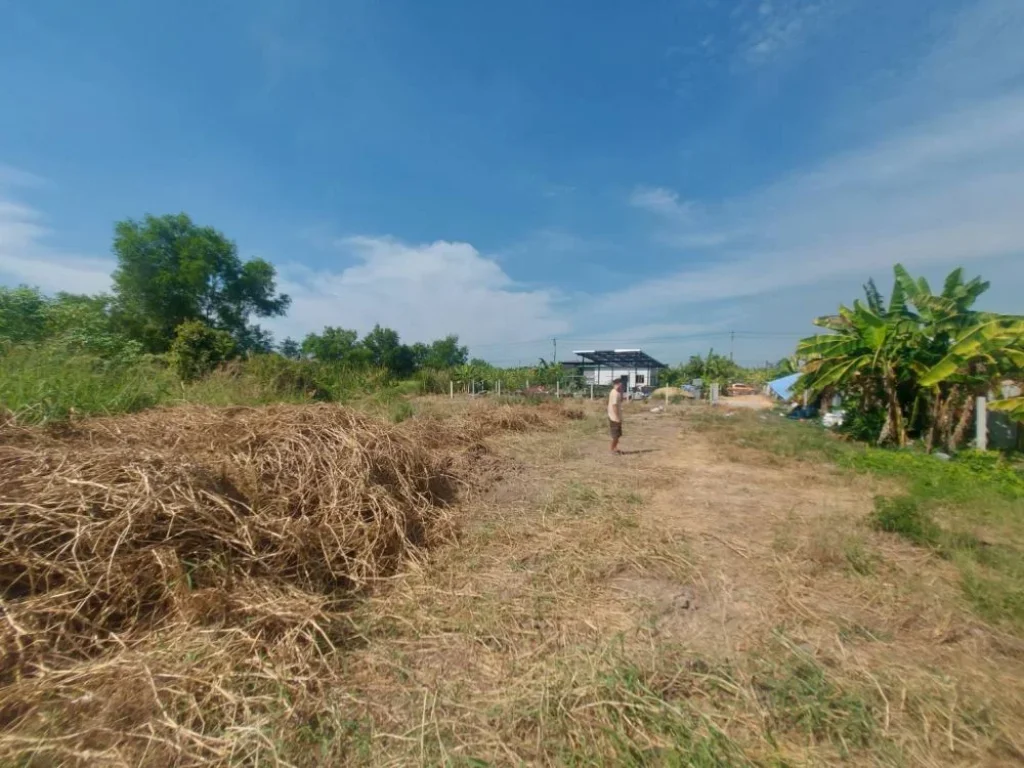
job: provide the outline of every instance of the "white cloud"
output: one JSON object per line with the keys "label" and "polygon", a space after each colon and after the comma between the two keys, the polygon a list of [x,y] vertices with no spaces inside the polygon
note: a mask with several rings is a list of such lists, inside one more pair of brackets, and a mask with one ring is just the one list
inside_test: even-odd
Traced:
{"label": "white cloud", "polygon": [[469,345],[502,343],[509,344],[542,338],[569,330],[566,321],[557,315],[558,294],[548,290],[526,290],[516,284],[494,259],[486,257],[468,243],[440,241],[427,244],[407,244],[390,237],[353,237],[338,242],[339,251],[357,263],[340,269],[313,271],[299,265],[282,266],[282,288],[294,298],[289,316],[269,324],[281,335],[299,336],[328,324],[366,331],[377,323],[396,329],[406,341],[424,341],[456,332]]}
{"label": "white cloud", "polygon": [[0,283],[13,284],[22,283],[38,287],[46,292],[67,291],[82,293],[93,293],[108,290],[110,286],[110,275],[115,264],[108,259],[86,257],[51,247],[46,242],[49,233],[39,212],[17,201],[4,197],[3,182],[13,179],[20,185],[37,186],[42,180],[23,172],[15,172],[0,178]]}

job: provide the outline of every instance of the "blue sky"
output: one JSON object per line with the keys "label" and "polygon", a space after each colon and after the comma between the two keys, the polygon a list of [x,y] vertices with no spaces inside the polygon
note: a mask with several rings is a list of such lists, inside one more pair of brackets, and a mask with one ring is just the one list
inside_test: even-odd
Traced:
{"label": "blue sky", "polygon": [[0,2],[0,284],[35,284],[46,290],[99,291],[109,286],[111,230],[118,218],[182,211],[236,239],[243,254],[271,259],[294,303],[288,317],[268,323],[281,338],[335,324],[367,331],[376,322],[397,328],[410,342],[456,331],[480,357],[511,364],[549,355],[554,335],[561,355],[575,348],[642,346],[670,363],[715,345],[747,363],[787,355],[812,318],[854,298],[869,275],[886,285],[895,260],[935,279],[959,264],[994,281],[986,306],[1024,314],[1024,4],[1021,0],[810,0],[652,0],[643,3],[573,0],[496,3],[467,0],[282,0],[83,3],[59,0]]}

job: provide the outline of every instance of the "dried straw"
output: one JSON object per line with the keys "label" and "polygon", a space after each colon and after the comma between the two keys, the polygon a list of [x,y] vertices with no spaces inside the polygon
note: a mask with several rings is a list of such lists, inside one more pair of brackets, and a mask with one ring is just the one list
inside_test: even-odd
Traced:
{"label": "dried straw", "polygon": [[[267,733],[299,712],[331,679],[330,655],[349,638],[343,608],[352,591],[392,574],[407,557],[451,532],[449,505],[456,491],[452,453],[416,441],[417,428],[394,427],[342,408],[279,406],[260,409],[178,408],[83,422],[58,433],[20,432],[0,445],[0,763],[38,759],[42,764],[179,765],[250,762],[284,763]],[[450,444],[474,445],[477,438],[453,430],[442,437]]]}

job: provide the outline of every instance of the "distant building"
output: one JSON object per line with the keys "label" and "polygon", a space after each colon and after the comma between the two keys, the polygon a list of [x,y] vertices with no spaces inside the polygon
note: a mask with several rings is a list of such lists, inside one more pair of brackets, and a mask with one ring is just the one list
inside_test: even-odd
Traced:
{"label": "distant building", "polygon": [[609,386],[617,379],[624,379],[630,389],[644,386],[657,387],[659,370],[669,367],[638,349],[574,351],[579,360],[574,362],[563,362],[563,366],[581,370],[586,385]]}

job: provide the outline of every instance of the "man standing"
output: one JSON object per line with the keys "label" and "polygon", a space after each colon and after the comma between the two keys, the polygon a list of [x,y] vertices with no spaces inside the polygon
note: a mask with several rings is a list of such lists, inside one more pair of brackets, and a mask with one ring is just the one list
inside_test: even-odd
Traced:
{"label": "man standing", "polygon": [[609,422],[611,441],[611,454],[619,454],[618,444],[622,434],[622,412],[623,390],[624,387],[622,379],[618,379],[614,383],[611,391],[609,397],[607,409]]}

